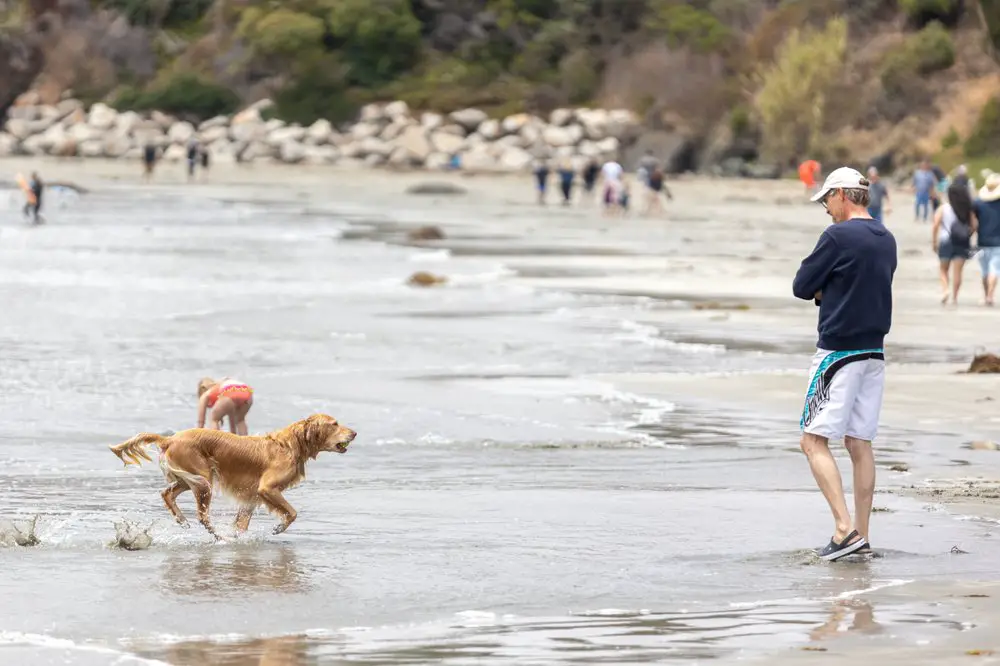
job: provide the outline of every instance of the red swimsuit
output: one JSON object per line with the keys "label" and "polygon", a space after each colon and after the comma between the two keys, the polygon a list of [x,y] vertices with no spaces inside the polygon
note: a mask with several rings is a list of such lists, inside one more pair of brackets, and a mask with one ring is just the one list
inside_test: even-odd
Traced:
{"label": "red swimsuit", "polygon": [[212,409],[220,397],[229,397],[238,407],[251,401],[253,390],[246,384],[233,379],[228,379],[221,383],[217,384],[210,389],[207,394],[207,406]]}

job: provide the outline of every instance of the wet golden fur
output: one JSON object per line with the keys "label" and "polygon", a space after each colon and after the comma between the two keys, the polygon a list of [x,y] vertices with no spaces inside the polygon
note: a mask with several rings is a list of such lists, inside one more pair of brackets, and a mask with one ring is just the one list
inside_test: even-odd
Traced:
{"label": "wet golden fur", "polygon": [[161,494],[167,507],[179,523],[186,526],[187,520],[176,504],[177,496],[190,489],[195,495],[199,520],[213,536],[217,536],[209,521],[208,514],[213,488],[217,488],[239,500],[241,507],[236,518],[236,530],[246,531],[254,510],[261,504],[282,517],[282,522],[274,530],[275,535],[282,532],[296,519],[296,510],[281,496],[283,491],[299,483],[305,476],[305,463],[325,451],[345,452],[357,434],[326,414],[316,414],[264,436],[241,436],[222,431],[198,428],[182,431],[170,436],[142,433],[110,449],[126,464],[141,464],[142,459],[152,461],[144,448],[155,443],[160,450],[160,466],[169,485]]}

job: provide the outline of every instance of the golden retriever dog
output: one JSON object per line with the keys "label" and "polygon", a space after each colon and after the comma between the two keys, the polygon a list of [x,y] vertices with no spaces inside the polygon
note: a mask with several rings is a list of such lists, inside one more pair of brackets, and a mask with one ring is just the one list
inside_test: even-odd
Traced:
{"label": "golden retriever dog", "polygon": [[247,530],[254,510],[262,503],[282,518],[282,523],[274,528],[273,534],[283,533],[296,518],[297,513],[281,493],[305,479],[305,463],[326,450],[344,454],[357,433],[340,424],[332,416],[316,414],[277,431],[261,436],[242,436],[217,430],[197,428],[186,430],[167,436],[145,432],[110,448],[125,464],[141,464],[141,459],[152,461],[144,447],[155,443],[160,450],[160,466],[169,485],[161,494],[167,507],[180,525],[187,527],[189,523],[175,502],[178,496],[189,489],[194,493],[199,521],[215,538],[219,538],[209,520],[209,509],[214,486],[236,499],[241,504],[234,526],[239,533]]}

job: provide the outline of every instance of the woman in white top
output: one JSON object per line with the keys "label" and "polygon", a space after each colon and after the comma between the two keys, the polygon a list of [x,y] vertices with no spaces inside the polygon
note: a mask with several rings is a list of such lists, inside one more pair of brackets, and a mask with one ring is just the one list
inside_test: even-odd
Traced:
{"label": "woman in white top", "polygon": [[967,186],[961,183],[957,183],[950,186],[947,193],[948,203],[938,208],[935,213],[932,231],[932,245],[939,258],[939,275],[942,289],[941,304],[947,304],[950,295],[953,304],[957,304],[957,297],[962,281],[962,272],[966,261],[971,255],[971,235],[976,232],[978,223],[973,211],[971,198]]}

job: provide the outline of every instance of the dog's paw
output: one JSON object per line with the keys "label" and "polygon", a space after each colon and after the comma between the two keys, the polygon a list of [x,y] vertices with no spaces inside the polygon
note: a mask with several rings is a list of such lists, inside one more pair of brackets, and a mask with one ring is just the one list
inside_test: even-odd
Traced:
{"label": "dog's paw", "polygon": [[287,524],[282,523],[274,527],[272,531],[272,535],[277,535],[282,533],[288,528]]}
{"label": "dog's paw", "polygon": [[178,525],[183,528],[186,529],[190,529],[190,523],[187,521],[178,521]]}

